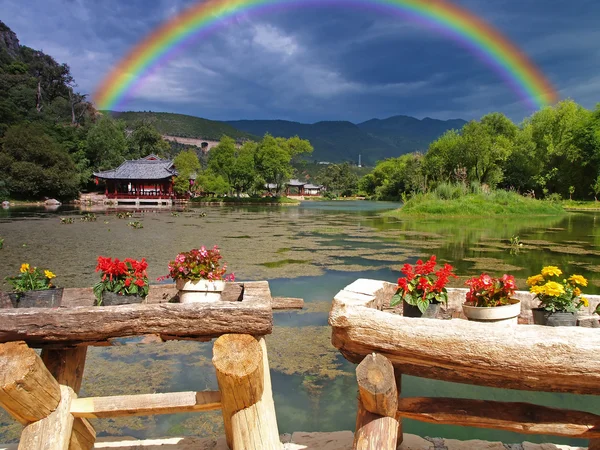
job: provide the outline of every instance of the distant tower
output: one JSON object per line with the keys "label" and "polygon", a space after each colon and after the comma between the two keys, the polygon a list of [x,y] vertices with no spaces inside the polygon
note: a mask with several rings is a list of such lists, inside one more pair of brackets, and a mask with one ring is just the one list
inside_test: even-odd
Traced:
{"label": "distant tower", "polygon": [[359,154],[358,165],[359,168],[362,167],[361,162],[361,154]]}

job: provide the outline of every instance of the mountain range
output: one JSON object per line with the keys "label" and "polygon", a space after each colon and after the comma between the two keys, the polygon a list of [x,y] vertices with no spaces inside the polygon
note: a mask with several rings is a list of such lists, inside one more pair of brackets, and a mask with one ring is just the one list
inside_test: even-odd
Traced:
{"label": "mountain range", "polygon": [[373,119],[357,124],[347,121],[324,121],[310,124],[281,120],[254,120],[214,121],[193,116],[179,114],[146,112],[110,112],[114,117],[122,119],[129,123],[142,119],[151,121],[160,133],[164,135],[215,140],[225,134],[236,139],[258,139],[266,133],[279,137],[289,138],[296,135],[311,142],[315,150],[309,159],[320,161],[338,162],[349,161],[358,162],[360,154],[363,164],[373,165],[379,160],[417,151],[426,151],[430,143],[450,129],[461,129],[466,122],[462,119],[444,120],[425,118],[421,120],[413,117],[400,115],[384,119]]}

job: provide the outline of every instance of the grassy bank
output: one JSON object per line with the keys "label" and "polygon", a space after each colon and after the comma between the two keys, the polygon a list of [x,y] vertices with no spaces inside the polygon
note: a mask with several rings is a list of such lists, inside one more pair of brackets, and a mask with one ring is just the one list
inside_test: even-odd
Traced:
{"label": "grassy bank", "polygon": [[581,211],[600,211],[600,202],[596,201],[583,201],[565,200],[561,202],[563,206],[566,210]]}
{"label": "grassy bank", "polygon": [[404,216],[423,216],[436,215],[463,217],[467,216],[482,217],[488,217],[500,215],[549,215],[564,214],[565,211],[561,203],[551,202],[527,198],[513,192],[498,190],[487,193],[466,193],[454,198],[446,198],[434,192],[423,194],[417,194],[407,201],[402,208],[388,213],[386,215],[399,217]]}
{"label": "grassy bank", "polygon": [[249,205],[256,204],[263,205],[284,204],[291,205],[300,204],[300,201],[288,198],[289,197],[262,197],[258,198],[242,197],[239,198],[235,197],[216,197],[212,198],[204,197],[198,197],[190,200],[190,202],[194,204],[213,204],[217,203],[222,204],[230,204]]}

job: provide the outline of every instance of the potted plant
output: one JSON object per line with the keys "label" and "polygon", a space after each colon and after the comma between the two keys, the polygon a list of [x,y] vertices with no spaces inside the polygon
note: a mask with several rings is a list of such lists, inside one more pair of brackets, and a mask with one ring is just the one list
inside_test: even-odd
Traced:
{"label": "potted plant", "polygon": [[33,267],[27,263],[23,263],[20,268],[19,275],[12,277],[7,277],[6,280],[12,285],[14,292],[9,294],[12,303],[15,308],[42,307],[59,307],[62,299],[63,292],[63,288],[56,288],[52,280],[57,276],[48,269],[42,270],[37,267]]}
{"label": "potted plant", "polygon": [[144,258],[139,261],[129,258],[121,261],[117,258],[113,259],[109,257],[98,256],[96,272],[101,271],[102,275],[101,280],[92,287],[96,298],[96,306],[103,306],[118,305],[143,302],[148,295],[149,287],[149,283],[146,271],[148,264]]}
{"label": "potted plant", "polygon": [[181,303],[210,302],[218,301],[224,288],[224,282],[235,280],[234,274],[225,275],[227,264],[225,264],[221,267],[220,261],[222,257],[216,244],[212,249],[207,249],[203,246],[199,249],[193,249],[187,252],[179,253],[175,259],[169,263],[169,275],[175,280]]}
{"label": "potted plant", "polygon": [[399,279],[396,292],[391,301],[389,306],[395,306],[403,300],[403,315],[407,317],[420,317],[433,318],[438,314],[441,302],[447,305],[447,291],[445,287],[451,277],[457,278],[453,271],[453,267],[448,264],[444,264],[444,266],[436,271],[436,256],[432,255],[428,261],[424,263],[420,260],[413,266],[409,264],[405,264],[400,271],[406,276]]}
{"label": "potted plant", "polygon": [[463,311],[469,320],[487,322],[495,322],[509,320],[515,321],[521,310],[520,300],[512,298],[516,289],[514,276],[505,274],[499,278],[492,277],[483,272],[480,276],[469,279],[464,283],[469,287],[469,291],[466,296],[466,301],[463,305]]}
{"label": "potted plant", "polygon": [[540,302],[540,307],[532,309],[534,324],[553,326],[575,326],[577,322],[576,312],[583,306],[589,306],[588,300],[582,296],[581,287],[587,287],[587,280],[581,275],[572,275],[567,278],[562,277],[563,273],[557,266],[547,266],[542,269],[540,274],[532,276],[527,279],[527,283],[530,287],[530,292],[535,293],[537,298]]}

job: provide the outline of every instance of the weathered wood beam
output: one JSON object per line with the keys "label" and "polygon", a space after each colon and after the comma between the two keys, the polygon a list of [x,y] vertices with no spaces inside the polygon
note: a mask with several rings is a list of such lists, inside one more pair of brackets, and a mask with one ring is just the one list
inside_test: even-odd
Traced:
{"label": "weathered wood beam", "polygon": [[447,381],[496,387],[537,391],[566,392],[581,394],[597,394],[600,383],[600,359],[596,356],[600,345],[600,333],[595,329],[579,327],[548,327],[533,325],[521,325],[514,327],[503,327],[457,319],[445,320],[408,318],[368,307],[382,302],[381,292],[385,291],[386,283],[373,280],[359,280],[335,296],[329,318],[332,329],[332,343],[350,361],[358,363],[367,355],[376,352],[386,356],[398,370],[404,374]]}
{"label": "weathered wood beam", "polygon": [[270,299],[255,297],[254,301],[242,302],[219,302],[208,304],[137,304],[116,306],[61,308],[56,309],[44,308],[12,309],[0,311],[0,342],[7,342],[24,339],[29,345],[36,346],[91,344],[106,341],[111,338],[149,334],[158,334],[173,338],[191,338],[214,337],[227,333],[250,333],[256,335],[270,334],[272,330],[272,314]]}
{"label": "weathered wood beam", "polygon": [[61,390],[59,384],[53,377],[37,354],[23,342],[12,342],[10,343],[0,344],[0,407],[4,408],[10,415],[24,425],[35,422],[47,417],[57,408],[61,398]]}
{"label": "weathered wood beam", "polygon": [[213,349],[213,363],[215,367],[221,396],[222,408],[227,444],[233,450],[259,449],[270,450],[281,449],[271,390],[271,383],[264,339],[259,342],[254,336],[226,334],[216,340]]}
{"label": "weathered wood beam", "polygon": [[278,297],[272,297],[272,309],[275,310],[301,309],[304,307],[304,300],[300,298]]}
{"label": "weathered wood beam", "polygon": [[399,422],[396,418],[398,399],[398,394],[393,365],[384,357],[377,354],[370,354],[359,365],[356,370],[359,389],[358,409],[353,449],[360,450],[395,450],[398,445]]}
{"label": "weathered wood beam", "polygon": [[68,450],[72,432],[74,419],[70,412],[71,402],[75,395],[73,390],[69,386],[60,385],[61,399],[57,407],[51,414],[46,417],[28,425],[22,430],[18,450]]}
{"label": "weathered wood beam", "polygon": [[600,439],[600,416],[591,413],[546,407],[533,404],[452,398],[432,398],[416,397],[414,398],[400,398],[398,406],[398,416],[424,422],[503,430],[526,434],[539,434],[588,439]]}
{"label": "weathered wood beam", "polygon": [[101,397],[78,398],[71,403],[71,412],[75,417],[88,418],[105,418],[131,416],[166,414],[217,410],[221,408],[220,393],[217,391],[191,392],[181,392],[154,394],[128,395]]}
{"label": "weathered wood beam", "polygon": [[87,352],[87,346],[82,346],[74,348],[52,350],[46,349],[42,350],[41,355],[42,360],[50,372],[59,384],[71,387],[76,394],[79,394],[83,377]]}

